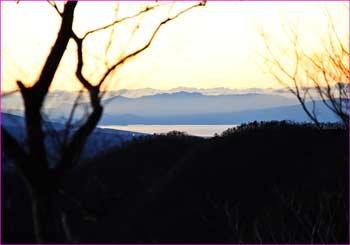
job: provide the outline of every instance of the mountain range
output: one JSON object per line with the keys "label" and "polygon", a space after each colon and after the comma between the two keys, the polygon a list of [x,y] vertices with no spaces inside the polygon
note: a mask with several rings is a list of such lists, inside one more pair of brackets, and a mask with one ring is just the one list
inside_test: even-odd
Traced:
{"label": "mountain range", "polygon": [[[286,120],[297,122],[310,122],[310,120],[300,105],[297,105],[274,107],[262,109],[253,109],[233,112],[215,113],[191,114],[183,115],[185,114],[168,116],[141,116],[130,114],[114,115],[104,114],[100,123],[103,125],[127,125],[138,124],[153,125],[151,124],[160,125],[204,125],[236,125],[253,121],[271,121],[275,120],[279,121]],[[316,104],[318,118],[320,122],[338,122],[339,120],[334,113],[324,106],[322,102],[318,101]],[[312,103],[310,102],[305,105],[309,108],[312,108]]]}
{"label": "mountain range", "polygon": [[[264,89],[259,88],[239,89],[233,89],[221,87],[204,89],[204,88],[179,87],[167,90],[163,90],[151,88],[129,89],[112,90],[105,92],[104,99],[107,99],[118,96],[122,96],[128,98],[137,98],[154,95],[161,94],[170,94],[179,92],[198,93],[205,95],[217,96],[218,95],[233,95],[254,93],[265,94],[280,95],[286,97],[293,97],[290,92],[286,89],[274,89],[270,88]],[[63,101],[74,101],[78,93],[77,91],[54,90],[47,95],[46,102],[46,107],[52,107],[53,104],[59,104]],[[7,110],[18,111],[23,110],[22,105],[22,100],[21,96],[19,92],[13,93],[10,96],[2,97],[2,107]],[[82,94],[81,102],[88,102],[88,96],[86,92]]]}
{"label": "mountain range", "polygon": [[[166,92],[149,88],[147,89],[113,91],[107,92],[103,98],[104,113],[99,125],[153,124],[239,124],[250,121],[288,120],[300,122],[310,121],[296,99],[290,95],[287,90],[261,89],[237,90],[222,88],[209,89],[179,88]],[[77,95],[75,92],[59,91],[55,91],[50,93],[46,101],[43,113],[50,121],[60,122],[64,122],[68,116],[70,112]],[[23,115],[22,101],[19,95],[15,95],[4,99],[2,105],[3,111],[19,115]],[[333,122],[338,119],[319,100],[316,104],[316,110],[322,122]],[[86,115],[89,111],[89,103],[87,94],[83,94],[80,102],[76,110],[75,117],[76,120]],[[311,108],[312,104],[310,102],[306,105]],[[140,97],[135,95],[148,94]]]}

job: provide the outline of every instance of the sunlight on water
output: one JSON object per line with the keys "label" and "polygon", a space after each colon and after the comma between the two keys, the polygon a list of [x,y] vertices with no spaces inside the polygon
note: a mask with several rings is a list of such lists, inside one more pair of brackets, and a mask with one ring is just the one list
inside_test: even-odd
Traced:
{"label": "sunlight on water", "polygon": [[238,125],[104,125],[98,127],[122,130],[151,134],[155,133],[158,134],[162,133],[166,133],[174,130],[189,133],[187,134],[191,135],[206,137],[210,137],[215,135],[213,134],[220,134],[227,129]]}

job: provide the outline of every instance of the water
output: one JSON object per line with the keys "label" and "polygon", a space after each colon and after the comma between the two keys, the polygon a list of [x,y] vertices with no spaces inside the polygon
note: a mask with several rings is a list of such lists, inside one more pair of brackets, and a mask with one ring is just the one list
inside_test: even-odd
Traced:
{"label": "water", "polygon": [[155,134],[166,133],[174,130],[178,131],[185,132],[190,135],[200,136],[205,137],[211,137],[215,134],[220,134],[227,129],[238,125],[102,125],[101,128],[106,128],[122,130],[137,132],[150,134],[157,133]]}

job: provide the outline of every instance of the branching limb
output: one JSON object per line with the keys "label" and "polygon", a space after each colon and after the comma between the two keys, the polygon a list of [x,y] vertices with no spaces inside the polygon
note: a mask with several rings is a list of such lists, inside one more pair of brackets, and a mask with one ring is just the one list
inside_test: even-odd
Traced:
{"label": "branching limb", "polygon": [[84,39],[91,34],[110,28],[127,20],[133,19],[141,15],[157,8],[163,5],[164,4],[156,4],[158,5],[148,6],[135,14],[118,19],[108,24],[90,31],[86,32],[82,39]]}
{"label": "branching limb", "polygon": [[70,36],[72,26],[74,9],[77,3],[75,2],[69,2],[65,4],[60,30],[54,45],[45,63],[38,80],[32,87],[27,87],[20,81],[16,81],[24,101],[26,127],[29,151],[29,158],[27,159],[31,164],[36,174],[33,176],[43,176],[48,175],[48,169],[47,154],[44,141],[45,136],[43,130],[41,110],[44,99],[52,82],[53,78],[64,52],[65,52]]}
{"label": "branching limb", "polygon": [[103,109],[100,103],[100,99],[99,94],[100,91],[99,86],[93,86],[92,83],[85,78],[82,72],[83,67],[84,63],[83,56],[83,39],[77,37],[72,30],[71,36],[77,45],[77,57],[78,61],[76,69],[76,76],[82,85],[86,88],[89,93],[90,97],[90,103],[93,110],[86,120],[83,124],[73,135],[69,143],[65,145],[62,157],[57,167],[55,172],[57,177],[61,178],[64,174],[66,172],[73,168],[78,161],[87,139],[96,126],[102,115]]}
{"label": "branching limb", "polygon": [[125,56],[121,59],[112,65],[104,74],[100,80],[97,86],[101,86],[109,75],[113,71],[118,67],[127,61],[136,56],[145,50],[150,46],[156,35],[163,25],[175,19],[194,8],[201,6],[204,6],[205,2],[200,2],[185,9],[179,12],[175,15],[164,20],[156,27],[148,40],[146,44],[145,44],[140,48],[136,50]]}
{"label": "branching limb", "polygon": [[[84,91],[80,90],[77,96],[72,108],[69,116],[67,120],[64,128],[62,144],[62,148],[64,149],[67,144],[70,132],[72,125],[72,120],[73,122],[75,112],[81,98],[83,92]],[[63,151],[62,152],[63,154]]]}
{"label": "branching limb", "polygon": [[181,11],[172,17],[170,17],[162,21],[153,32],[145,45],[137,50],[127,55],[123,58],[107,69],[100,81],[95,85],[84,76],[82,72],[84,64],[83,49],[83,44],[85,39],[88,35],[98,31],[106,29],[113,26],[118,23],[127,19],[133,18],[151,10],[159,5],[154,6],[153,8],[149,7],[132,16],[127,17],[117,20],[110,24],[86,33],[81,39],[72,30],[71,35],[77,46],[77,57],[78,61],[75,74],[81,84],[86,88],[90,95],[90,104],[92,108],[92,112],[80,128],[75,132],[70,141],[65,148],[64,154],[56,170],[56,175],[60,176],[74,167],[78,160],[81,152],[88,137],[96,126],[102,115],[103,109],[101,103],[100,88],[106,79],[117,67],[148,48],[161,27],[168,22],[178,17],[188,11],[196,7],[205,5],[202,2],[185,9]]}
{"label": "branching limb", "polygon": [[75,163],[79,160],[79,157],[88,137],[96,126],[102,115],[103,110],[102,106],[98,102],[93,111],[89,116],[85,123],[74,133],[70,142],[66,148],[63,156],[56,170],[56,176],[59,178],[63,176],[63,174],[75,167]]}
{"label": "branching limb", "polygon": [[63,13],[59,10],[57,4],[53,1],[47,1],[55,10],[61,17],[63,17]]}
{"label": "branching limb", "polygon": [[[270,72],[276,79],[280,83],[286,86],[297,98],[308,117],[319,127],[318,117],[315,109],[316,103],[315,99],[321,99],[326,108],[335,113],[340,120],[347,126],[349,125],[349,111],[345,108],[349,101],[349,97],[348,93],[350,72],[349,59],[349,52],[346,48],[337,32],[334,24],[329,14],[328,15],[330,29],[327,40],[321,39],[323,43],[322,49],[315,52],[311,55],[303,50],[301,45],[298,40],[298,33],[293,25],[289,28],[283,27],[289,37],[287,49],[282,51],[277,48],[272,46],[265,34],[262,30],[260,34],[265,44],[267,54],[264,58],[270,66]],[[313,109],[309,109],[305,104],[311,100]],[[309,91],[311,85],[317,94],[316,97]]]}
{"label": "branching limb", "polygon": [[72,26],[74,16],[74,12],[77,2],[73,1],[68,1],[64,7],[63,15],[60,29],[57,38],[53,47],[52,48],[50,53],[47,58],[44,66],[42,70],[39,78],[32,88],[35,93],[37,93],[38,99],[41,106],[43,100],[46,95],[51,84],[56,71],[65,51],[69,40],[71,36]]}

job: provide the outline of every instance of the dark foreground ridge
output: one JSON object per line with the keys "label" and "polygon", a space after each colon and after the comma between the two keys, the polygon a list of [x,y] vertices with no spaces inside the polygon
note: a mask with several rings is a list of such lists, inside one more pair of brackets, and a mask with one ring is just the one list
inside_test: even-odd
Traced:
{"label": "dark foreground ridge", "polygon": [[[348,174],[348,130],[334,124],[325,125],[321,131],[309,124],[296,124],[285,122],[255,123],[255,122],[225,131],[222,135],[208,139],[189,136],[178,132],[136,139],[95,158],[70,174],[65,181],[65,195],[56,197],[57,210],[64,221],[72,242],[89,243],[293,243],[348,243],[348,206],[349,181]],[[34,242],[30,212],[30,202],[19,179],[15,174],[3,173],[2,198],[2,243],[25,243]]]}

